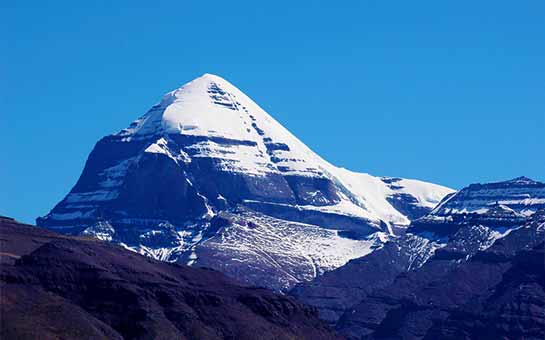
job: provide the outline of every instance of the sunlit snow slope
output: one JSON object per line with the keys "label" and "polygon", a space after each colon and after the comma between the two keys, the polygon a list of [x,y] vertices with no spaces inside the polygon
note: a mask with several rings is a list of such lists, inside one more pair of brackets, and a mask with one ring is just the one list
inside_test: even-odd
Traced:
{"label": "sunlit snow slope", "polygon": [[[81,176],[72,190],[47,216],[38,219],[38,224],[61,232],[94,235],[163,260],[207,265],[242,277],[250,283],[261,283],[261,275],[291,256],[300,256],[302,261],[290,261],[271,282],[271,286],[282,289],[344,264],[352,258],[364,256],[380,245],[385,238],[431,210],[451,189],[415,180],[373,176],[335,167],[319,157],[243,93],[227,81],[217,76],[206,74],[167,94],[143,116],[121,132],[101,139],[91,153]],[[268,231],[259,232],[237,229],[241,217]],[[244,259],[230,260],[221,256],[228,248],[231,253],[238,252]],[[295,234],[284,237],[275,237],[285,227]],[[269,235],[275,242],[263,242],[264,234]],[[258,265],[259,270],[247,270]]]}

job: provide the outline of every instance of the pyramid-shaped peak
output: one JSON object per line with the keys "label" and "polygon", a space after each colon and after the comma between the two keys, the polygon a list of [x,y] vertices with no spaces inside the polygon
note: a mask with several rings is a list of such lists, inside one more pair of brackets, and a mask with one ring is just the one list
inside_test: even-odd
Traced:
{"label": "pyramid-shaped peak", "polygon": [[244,100],[251,101],[246,95],[235,86],[225,79],[217,75],[206,73],[188,82],[176,89],[165,94],[161,99],[160,106],[165,107],[178,100],[180,102],[193,102],[196,97],[206,98],[214,94],[215,91],[222,95],[228,93],[231,98],[235,97],[239,97]]}
{"label": "pyramid-shaped peak", "polygon": [[204,73],[200,78],[201,78],[212,81],[226,82],[226,80],[220,76],[214,74],[208,73]]}
{"label": "pyramid-shaped peak", "polygon": [[143,116],[134,122],[127,128],[121,131],[119,135],[125,138],[136,138],[141,139],[166,134],[176,134],[197,136],[201,138],[221,138],[242,141],[246,143],[259,144],[269,143],[273,140],[292,150],[296,149],[304,153],[311,153],[310,150],[251,99],[240,90],[222,77],[209,73],[205,74],[164,95],[159,103],[155,105]]}
{"label": "pyramid-shaped peak", "polygon": [[228,81],[220,76],[208,73],[202,75],[185,84],[178,89],[172,92],[176,92],[182,90],[193,89],[197,88],[199,89],[206,90],[211,84],[215,84],[215,85],[220,87],[237,88]]}

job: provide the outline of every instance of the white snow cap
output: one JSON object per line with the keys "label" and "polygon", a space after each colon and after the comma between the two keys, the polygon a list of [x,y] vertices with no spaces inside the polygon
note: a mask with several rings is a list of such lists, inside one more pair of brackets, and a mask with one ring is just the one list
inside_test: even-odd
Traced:
{"label": "white snow cap", "polygon": [[253,121],[250,116],[250,111],[254,118],[276,126],[273,128],[286,130],[247,96],[226,80],[218,76],[206,73],[181,87],[164,95],[159,104],[155,105],[148,113],[133,123],[129,128],[122,131],[122,135],[130,135],[147,134],[161,130],[168,133],[182,133],[188,135],[196,135],[249,140],[258,140],[257,131],[247,131]]}
{"label": "white snow cap", "polygon": [[[123,130],[118,134],[128,140],[173,134],[178,134],[208,137],[212,139],[199,144],[196,157],[207,157],[224,158],[229,171],[237,171],[252,175],[264,175],[268,173],[276,173],[312,177],[328,177],[343,189],[341,203],[335,206],[318,207],[314,206],[302,207],[352,215],[376,221],[380,220],[397,225],[406,225],[410,223],[409,219],[392,206],[388,201],[389,196],[400,193],[412,194],[422,206],[433,207],[447,194],[454,190],[437,185],[413,180],[402,180],[397,184],[401,189],[392,189],[378,177],[367,174],[352,172],[332,165],[316,154],[241,91],[226,80],[216,75],[205,74],[179,88],[164,95],[161,101],[128,128]],[[228,151],[220,144],[214,142],[214,138],[222,138],[253,143],[247,145],[230,146]],[[149,152],[157,152],[163,149],[164,140],[158,140],[158,145],[149,148]],[[271,143],[284,146],[271,151],[266,145]],[[273,156],[276,162],[270,161]]]}

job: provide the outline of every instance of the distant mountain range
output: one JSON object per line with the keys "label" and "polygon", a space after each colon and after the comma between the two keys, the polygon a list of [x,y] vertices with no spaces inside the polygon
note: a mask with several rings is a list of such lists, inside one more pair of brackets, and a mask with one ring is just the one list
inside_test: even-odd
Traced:
{"label": "distant mountain range", "polygon": [[415,180],[379,177],[353,172],[333,166],[314,153],[242,92],[225,80],[217,76],[206,74],[167,94],[142,117],[120,132],[100,140],[91,153],[80,178],[68,195],[46,216],[37,220],[37,224],[52,230],[73,235],[93,235],[161,260],[215,268],[246,282],[284,291],[297,283],[310,280],[326,271],[340,267],[351,259],[366,255],[378,248],[391,236],[407,227],[411,221],[429,212],[452,189]]}
{"label": "distant mountain range", "polygon": [[327,273],[311,282],[298,285],[291,294],[320,310],[321,316],[350,338],[402,338],[457,339],[466,337],[480,339],[530,339],[543,337],[545,327],[545,291],[543,247],[545,240],[545,184],[522,177],[509,181],[486,184],[474,184],[448,196],[428,214],[414,221],[404,235],[394,238],[372,254],[352,261],[340,268]]}
{"label": "distant mountain range", "polygon": [[[344,337],[352,339],[542,339],[545,335],[545,288],[543,250],[545,238],[545,184],[525,177],[496,183],[472,184],[458,191],[422,181],[392,177],[377,177],[336,167],[319,157],[243,93],[227,81],[217,76],[206,74],[165,95],[144,115],[119,133],[105,137],[96,144],[75,187],[45,216],[37,219],[37,225],[69,236],[70,243],[85,236],[113,243],[157,260],[217,270],[245,285],[258,286],[285,293],[317,309],[320,317]],[[266,323],[265,329],[299,338],[315,322],[312,310],[295,303],[293,309],[276,295],[257,296],[259,313],[273,313],[286,321],[286,309],[295,311],[303,328],[283,330]],[[69,262],[71,252],[77,256],[92,243],[87,242],[62,251],[62,259]],[[318,323],[315,338],[336,336]],[[150,260],[161,271],[179,267]],[[125,266],[126,252],[115,260],[115,266]],[[89,249],[90,253],[101,252],[106,246],[100,241],[100,249]],[[136,257],[139,267],[144,257]],[[236,285],[222,277],[226,285]]]}

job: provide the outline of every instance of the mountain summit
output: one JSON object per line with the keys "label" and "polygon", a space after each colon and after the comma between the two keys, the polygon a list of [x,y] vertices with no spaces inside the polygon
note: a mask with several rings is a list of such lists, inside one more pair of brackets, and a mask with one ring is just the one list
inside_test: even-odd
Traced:
{"label": "mountain summit", "polygon": [[373,176],[335,167],[318,156],[242,92],[221,77],[206,74],[165,95],[143,116],[118,133],[101,139],[91,153],[80,178],[68,195],[46,216],[37,220],[39,225],[64,233],[90,235],[121,244],[130,249],[167,261],[177,261],[216,268],[250,283],[285,289],[300,281],[308,280],[325,271],[337,268],[353,258],[364,256],[378,247],[399,228],[406,228],[412,220],[428,213],[451,189],[415,180]]}

